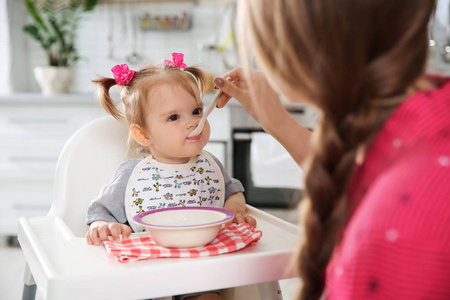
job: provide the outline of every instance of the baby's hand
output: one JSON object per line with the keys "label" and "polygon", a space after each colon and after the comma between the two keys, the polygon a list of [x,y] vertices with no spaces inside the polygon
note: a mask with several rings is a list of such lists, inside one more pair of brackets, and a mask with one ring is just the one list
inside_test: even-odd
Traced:
{"label": "baby's hand", "polygon": [[239,224],[245,222],[254,228],[255,228],[257,223],[256,219],[246,213],[246,208],[245,199],[243,193],[238,192],[232,195],[227,199],[223,208],[228,210],[234,213],[234,219],[225,225],[230,225],[231,223],[235,223]]}
{"label": "baby's hand", "polygon": [[115,240],[120,240],[120,235],[122,235],[122,239],[126,239],[130,236],[132,232],[131,228],[127,225],[118,223],[112,223],[105,221],[96,221],[91,223],[90,227],[86,235],[86,240],[88,244],[98,246],[104,241],[109,240],[109,235]]}
{"label": "baby's hand", "polygon": [[254,228],[255,228],[257,223],[256,220],[256,219],[249,215],[244,211],[233,211],[234,215],[235,215],[234,218],[231,223],[235,223],[240,224],[245,222],[247,223]]}

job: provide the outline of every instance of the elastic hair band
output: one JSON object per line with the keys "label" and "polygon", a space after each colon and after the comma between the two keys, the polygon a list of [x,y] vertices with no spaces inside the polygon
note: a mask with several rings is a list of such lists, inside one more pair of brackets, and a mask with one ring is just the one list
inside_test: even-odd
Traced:
{"label": "elastic hair band", "polygon": [[183,64],[184,56],[184,54],[180,53],[172,53],[172,61],[168,60],[166,60],[165,59],[164,64],[170,66],[175,67],[183,71],[187,66],[184,62]]}
{"label": "elastic hair band", "polygon": [[117,85],[121,86],[126,85],[128,85],[134,76],[134,74],[137,72],[133,70],[130,70],[127,64],[120,64],[122,65],[117,65],[112,68],[111,70],[114,76]]}

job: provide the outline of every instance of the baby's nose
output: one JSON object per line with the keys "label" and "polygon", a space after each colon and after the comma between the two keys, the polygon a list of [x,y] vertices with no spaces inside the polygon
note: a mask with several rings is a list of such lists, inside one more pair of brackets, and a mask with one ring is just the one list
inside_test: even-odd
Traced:
{"label": "baby's nose", "polygon": [[190,119],[187,123],[187,128],[194,128],[198,126],[198,120],[197,120],[194,118]]}

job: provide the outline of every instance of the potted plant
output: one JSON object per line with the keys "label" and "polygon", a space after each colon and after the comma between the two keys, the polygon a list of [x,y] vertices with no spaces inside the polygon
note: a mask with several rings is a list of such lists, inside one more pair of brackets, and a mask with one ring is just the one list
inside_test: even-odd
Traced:
{"label": "potted plant", "polygon": [[25,32],[33,38],[38,41],[47,56],[48,62],[48,66],[42,67],[36,67],[34,71],[36,79],[41,88],[44,95],[50,95],[62,93],[68,93],[72,78],[72,67],[79,58],[75,43],[77,28],[83,12],[94,10],[98,0],[25,0],[26,7],[27,11],[31,17],[32,22],[23,28]]}

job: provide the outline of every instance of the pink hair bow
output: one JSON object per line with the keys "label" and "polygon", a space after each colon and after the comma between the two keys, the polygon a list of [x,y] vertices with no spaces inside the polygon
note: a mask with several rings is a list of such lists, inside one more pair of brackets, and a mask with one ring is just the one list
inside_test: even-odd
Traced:
{"label": "pink hair bow", "polygon": [[172,61],[169,60],[165,60],[164,63],[166,65],[175,67],[179,69],[182,69],[187,67],[187,66],[184,62],[183,64],[184,54],[180,53],[172,53]]}
{"label": "pink hair bow", "polygon": [[132,79],[135,73],[135,71],[134,70],[130,70],[127,64],[120,64],[122,65],[117,65],[112,68],[111,70],[114,76],[114,78],[117,84],[121,86],[125,84],[127,85]]}

